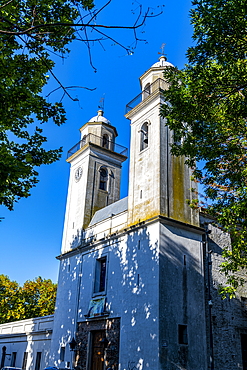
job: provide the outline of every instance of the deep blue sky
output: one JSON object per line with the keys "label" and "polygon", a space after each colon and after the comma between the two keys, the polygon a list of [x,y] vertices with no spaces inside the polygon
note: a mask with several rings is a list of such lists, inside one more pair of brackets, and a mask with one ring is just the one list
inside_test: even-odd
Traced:
{"label": "deep blue sky", "polygon": [[[140,0],[145,10],[149,5],[155,9],[159,5],[163,10],[163,14],[156,18],[148,19],[145,26],[138,33],[139,38],[143,38],[147,41],[139,42],[133,55],[127,56],[125,51],[110,41],[103,42],[105,50],[98,44],[92,45],[92,59],[97,72],[96,74],[90,65],[86,45],[79,41],[71,45],[71,52],[67,60],[56,59],[55,73],[64,86],[80,85],[98,89],[92,92],[82,89],[78,89],[70,92],[73,97],[78,97],[80,103],[74,102],[65,97],[63,101],[67,114],[67,122],[61,127],[57,127],[51,122],[44,126],[44,131],[48,138],[47,148],[55,148],[63,146],[63,156],[59,162],[39,169],[39,183],[31,192],[31,197],[19,201],[12,212],[1,206],[0,215],[5,218],[0,224],[0,245],[1,249],[0,272],[21,284],[25,281],[40,276],[57,281],[59,263],[55,258],[60,253],[66,202],[69,171],[69,165],[66,161],[67,151],[80,140],[79,128],[91,118],[96,115],[101,97],[105,94],[105,103],[104,116],[117,128],[118,134],[117,143],[129,148],[130,136],[130,123],[124,116],[126,104],[140,93],[139,77],[158,60],[161,44],[166,43],[164,51],[167,55],[168,61],[182,69],[186,61],[185,54],[187,49],[192,43],[192,27],[190,26],[189,11],[192,3],[188,0],[167,1],[162,2],[155,0]],[[98,23],[116,25],[132,25],[135,16],[130,10],[138,8],[138,2],[113,0],[98,19]],[[125,45],[130,45],[134,40],[132,33],[128,31],[113,31],[112,35]],[[121,198],[128,194],[128,160],[122,167]],[[48,93],[57,87],[51,75],[49,84],[45,87],[44,94]],[[61,99],[61,91],[50,95],[50,101],[55,101]],[[99,9],[105,2],[95,0],[96,5]]]}

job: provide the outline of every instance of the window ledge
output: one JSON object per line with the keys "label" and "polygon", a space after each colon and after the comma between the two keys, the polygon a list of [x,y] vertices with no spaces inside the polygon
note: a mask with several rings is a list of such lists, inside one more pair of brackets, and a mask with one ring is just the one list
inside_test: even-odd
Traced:
{"label": "window ledge", "polygon": [[86,314],[83,316],[88,320],[93,320],[100,319],[106,317],[107,317],[111,314],[110,313],[109,311],[105,311],[102,315],[98,315],[98,316],[91,317]]}
{"label": "window ledge", "polygon": [[92,294],[92,298],[97,298],[98,299],[102,297],[102,299],[105,295],[106,297],[106,291],[101,291],[103,292],[94,293]]}
{"label": "window ledge", "polygon": [[148,147],[144,149],[139,152],[140,155],[150,149],[149,145]]}
{"label": "window ledge", "polygon": [[104,193],[104,194],[108,194],[108,191],[106,190],[100,189],[99,187],[98,191]]}

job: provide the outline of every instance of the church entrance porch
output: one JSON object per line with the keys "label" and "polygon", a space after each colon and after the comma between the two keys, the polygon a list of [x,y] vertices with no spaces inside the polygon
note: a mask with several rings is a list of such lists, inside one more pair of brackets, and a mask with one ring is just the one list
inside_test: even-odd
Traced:
{"label": "church entrance porch", "polygon": [[110,368],[116,370],[118,369],[119,359],[120,324],[120,318],[106,319],[99,318],[84,322],[79,322],[76,338],[77,344],[75,362],[75,370],[102,370]]}

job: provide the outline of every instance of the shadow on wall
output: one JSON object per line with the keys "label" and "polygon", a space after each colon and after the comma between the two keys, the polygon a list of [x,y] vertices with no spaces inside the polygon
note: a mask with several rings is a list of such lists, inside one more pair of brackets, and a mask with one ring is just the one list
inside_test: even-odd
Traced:
{"label": "shadow on wall", "polygon": [[[163,225],[162,228],[160,244],[160,274],[159,317],[160,321],[159,330],[160,361],[162,369],[189,369],[204,370],[206,367],[206,341],[204,288],[203,267],[203,258],[200,240],[200,235],[173,227]],[[196,334],[200,332],[200,337]]]}
{"label": "shadow on wall", "polygon": [[[161,245],[170,245],[169,250],[161,251],[160,265],[164,267],[165,272],[160,269],[161,273],[173,276],[170,280],[170,291],[166,289],[162,290],[163,300],[164,305],[167,300],[171,300],[171,291],[176,298],[173,305],[179,307],[179,300],[181,300],[176,289],[176,280],[180,281],[180,290],[182,284],[182,311],[180,310],[181,319],[180,324],[187,323],[188,327],[188,346],[181,345],[177,350],[173,350],[173,358],[177,357],[179,361],[173,361],[187,370],[186,360],[198,353],[199,349],[196,339],[201,336],[201,332],[197,322],[198,318],[205,320],[207,355],[207,365],[210,369],[209,320],[209,315],[207,273],[207,265],[205,245],[204,243],[201,249],[202,256],[195,257],[195,252],[190,244],[188,248],[184,248],[185,243],[179,244],[174,243],[174,236],[163,242],[161,240]],[[210,225],[209,228],[213,230],[209,238],[209,250],[212,250],[211,257],[213,263],[209,265],[210,285],[210,299],[213,304],[211,310],[211,314],[213,341],[213,349],[214,365],[215,369],[228,370],[236,370],[243,367],[243,361],[241,344],[242,334],[247,335],[247,309],[241,301],[241,294],[247,297],[246,283],[242,289],[242,293],[237,294],[236,299],[227,299],[223,300],[218,293],[218,285],[225,282],[225,278],[224,274],[220,273],[220,265],[223,261],[222,256],[222,248],[230,244],[230,240],[229,235],[225,234],[219,229]],[[165,320],[161,320],[161,330],[169,336],[172,331],[170,324],[174,318],[174,306],[169,312],[166,307],[163,314],[169,317],[169,319],[164,327]],[[195,319],[191,322],[191,316],[188,311],[195,309],[199,312]],[[169,351],[169,347],[162,348],[162,337],[160,344],[162,359],[162,352],[166,356]],[[199,297],[204,296],[204,307],[197,306],[201,304]],[[203,296],[198,282],[202,279]],[[204,317],[199,316],[202,308]],[[193,337],[189,331],[193,330]]]}
{"label": "shadow on wall", "polygon": [[[119,269],[120,273],[121,279],[117,288],[113,286],[109,293],[111,293],[109,298],[113,305],[115,296],[121,292],[121,298],[120,302],[121,306],[121,368],[126,369],[142,369],[146,367],[153,369],[158,367],[158,321],[159,261],[159,248],[157,235],[152,237],[145,226],[134,232],[130,232],[127,236],[124,243],[119,244],[120,248],[113,250],[118,262],[115,269]],[[153,356],[149,355],[153,352]]]}
{"label": "shadow on wall", "polygon": [[77,229],[76,233],[73,235],[73,239],[71,243],[70,244],[70,248],[72,249],[76,248],[81,244],[82,240],[83,229]]}
{"label": "shadow on wall", "polygon": [[[125,235],[105,240],[104,249],[93,249],[89,256],[83,260],[83,268],[84,272],[91,269],[92,261],[100,258],[107,252],[109,261],[107,275],[106,310],[110,316],[102,320],[97,320],[97,325],[94,319],[81,326],[79,323],[77,355],[77,370],[87,369],[87,354],[89,350],[88,332],[102,329],[106,330],[109,343],[105,351],[105,367],[118,369],[120,351],[121,369],[128,369],[136,367],[141,370],[144,365],[145,353],[150,352],[150,347],[156,353],[151,364],[148,358],[145,365],[153,368],[158,366],[158,243],[158,239],[151,240],[146,228],[142,228],[135,232],[131,232]],[[88,306],[93,294],[93,274],[83,275],[85,279],[81,284],[81,305],[79,312],[84,322],[85,307]],[[92,289],[89,294],[85,293],[84,284],[89,284]],[[145,324],[145,340],[140,334],[140,329]]]}
{"label": "shadow on wall", "polygon": [[[77,293],[79,284],[78,277],[80,273],[81,263],[81,255],[77,255],[75,258],[75,265],[71,264],[71,260],[69,257],[61,260],[60,263],[56,301],[55,307],[54,326],[50,356],[49,363],[50,366],[56,366],[62,368],[73,368],[73,351],[70,351],[70,347],[69,344],[75,336],[76,329],[76,325],[78,297]],[[77,246],[78,240],[80,240],[80,234],[78,231],[73,244]]]}
{"label": "shadow on wall", "polygon": [[[34,337],[30,331],[30,335],[23,335],[23,333],[20,333],[20,339],[16,333],[17,338],[5,344],[6,348],[6,355],[5,360],[3,366],[15,366],[19,368],[26,369],[36,369],[40,370],[45,367],[48,362],[49,352],[45,348],[45,342],[42,346],[39,341],[35,340],[35,333]],[[15,362],[13,363],[14,360],[13,355],[15,352],[16,354]]]}
{"label": "shadow on wall", "polygon": [[[44,321],[42,322],[36,322],[35,330],[38,330],[32,337],[32,334],[27,336],[28,341],[27,345],[26,352],[28,352],[27,359],[27,363],[26,369],[33,370],[41,370],[48,366],[49,363],[51,338],[51,332],[50,328],[45,329],[45,334],[43,327]],[[21,368],[24,369],[23,364],[23,359],[20,365]]]}

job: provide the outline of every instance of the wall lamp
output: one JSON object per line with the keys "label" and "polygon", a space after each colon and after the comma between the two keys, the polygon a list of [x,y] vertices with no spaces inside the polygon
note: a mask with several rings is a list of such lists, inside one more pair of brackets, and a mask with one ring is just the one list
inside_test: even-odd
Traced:
{"label": "wall lamp", "polygon": [[76,347],[76,343],[77,344],[74,338],[74,336],[69,344],[70,348],[70,351],[74,351]]}

